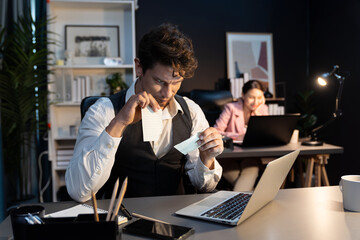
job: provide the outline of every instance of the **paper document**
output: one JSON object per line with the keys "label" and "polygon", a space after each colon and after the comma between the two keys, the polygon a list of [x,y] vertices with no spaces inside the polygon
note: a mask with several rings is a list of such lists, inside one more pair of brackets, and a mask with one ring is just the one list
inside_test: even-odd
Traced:
{"label": "paper document", "polygon": [[[85,204],[80,204],[73,207],[63,210],[49,214],[45,215],[46,218],[51,218],[70,217],[76,217],[80,214],[94,214],[94,211],[92,206]],[[118,224],[120,224],[128,221],[128,220],[125,216],[119,215],[118,218]],[[107,211],[102,209],[99,209],[98,207],[98,213],[107,213]]]}
{"label": "paper document", "polygon": [[199,147],[197,143],[196,143],[199,139],[199,133],[196,134],[184,141],[174,146],[174,147],[184,155],[198,148]]}
{"label": "paper document", "polygon": [[148,107],[141,109],[142,119],[143,139],[143,141],[157,141],[159,138],[162,132],[163,125],[162,124],[162,111],[161,109],[156,112],[153,111],[150,106],[146,106]]}

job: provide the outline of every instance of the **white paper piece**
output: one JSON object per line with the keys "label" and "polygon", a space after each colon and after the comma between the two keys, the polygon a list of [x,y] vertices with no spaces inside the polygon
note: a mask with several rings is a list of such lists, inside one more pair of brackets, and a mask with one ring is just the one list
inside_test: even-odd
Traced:
{"label": "white paper piece", "polygon": [[[79,215],[77,214],[93,214],[94,212],[93,207],[89,205],[85,204],[80,204],[73,207],[63,210],[53,213],[45,215],[45,217],[75,217]],[[98,213],[107,213],[107,211],[102,209],[99,209],[98,207]]]}
{"label": "white paper piece", "polygon": [[199,134],[200,133],[196,134],[184,141],[174,146],[174,147],[184,155],[198,148],[199,147],[197,143],[197,142],[199,139]]}
{"label": "white paper piece", "polygon": [[[80,204],[73,207],[56,212],[49,214],[45,215],[45,218],[52,218],[71,217],[76,217],[80,214],[94,214],[94,212],[93,207],[87,204]],[[121,224],[128,221],[128,219],[120,213],[120,215],[118,215],[118,224]],[[98,213],[107,213],[108,211],[98,208]]]}
{"label": "white paper piece", "polygon": [[148,107],[142,109],[141,111],[142,115],[142,121],[143,137],[143,141],[157,141],[159,138],[162,132],[163,125],[162,124],[162,111],[161,109],[156,112],[153,111],[150,106],[146,106]]}

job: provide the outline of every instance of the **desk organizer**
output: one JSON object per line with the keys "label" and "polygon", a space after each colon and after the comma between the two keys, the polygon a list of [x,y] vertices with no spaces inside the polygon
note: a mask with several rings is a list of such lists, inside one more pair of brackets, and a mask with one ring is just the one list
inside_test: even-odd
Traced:
{"label": "desk organizer", "polygon": [[18,224],[14,233],[14,240],[43,239],[63,239],[67,240],[92,239],[102,239],[117,240],[121,238],[116,221],[105,221],[106,217],[106,214],[99,214],[100,222],[94,222],[94,214],[82,214],[77,217],[53,218],[42,218],[44,224]]}

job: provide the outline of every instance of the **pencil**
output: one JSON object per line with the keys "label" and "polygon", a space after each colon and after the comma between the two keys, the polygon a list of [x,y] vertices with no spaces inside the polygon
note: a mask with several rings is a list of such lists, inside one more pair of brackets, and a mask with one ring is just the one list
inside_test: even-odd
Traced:
{"label": "pencil", "polygon": [[118,178],[116,182],[115,182],[113,190],[111,199],[108,211],[106,218],[106,221],[109,221],[112,213],[113,211],[114,204],[116,197],[116,196],[118,189],[119,184],[119,180]]}
{"label": "pencil", "polygon": [[130,213],[128,211],[122,203],[120,206],[120,209],[122,212],[129,220],[133,218],[132,217]]}
{"label": "pencil", "polygon": [[94,220],[97,222],[99,222],[99,217],[97,209],[97,204],[96,197],[93,191],[90,193],[92,194],[92,198],[94,213]]}
{"label": "pencil", "polygon": [[115,212],[114,210],[113,214],[111,218],[111,221],[114,221],[116,216],[118,215],[118,212],[120,208],[120,206],[126,191],[128,178],[126,177],[122,185],[122,187],[117,200],[115,207]]}
{"label": "pencil", "polygon": [[162,223],[167,224],[171,224],[167,222],[166,222],[156,219],[142,215],[138,214],[133,212],[132,215],[132,216],[148,220]]}

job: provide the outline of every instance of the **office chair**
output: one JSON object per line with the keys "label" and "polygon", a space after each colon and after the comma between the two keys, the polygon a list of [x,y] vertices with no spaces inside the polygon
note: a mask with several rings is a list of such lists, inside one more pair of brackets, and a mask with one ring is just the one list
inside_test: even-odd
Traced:
{"label": "office chair", "polygon": [[[97,101],[101,96],[89,96],[82,99],[80,107],[81,119],[82,120],[85,115],[85,114],[89,107]],[[57,192],[57,199],[60,201],[67,201],[72,200],[72,199],[68,193],[65,186],[63,186],[59,188]]]}
{"label": "office chair", "polygon": [[224,107],[224,105],[228,103],[233,101],[233,97],[230,91],[222,90],[205,90],[195,89],[190,92],[190,99],[191,99],[199,105],[203,111],[207,120],[208,120],[210,126],[213,126],[221,113]]}
{"label": "office chair", "polygon": [[89,107],[93,104],[100,98],[102,97],[100,96],[89,96],[82,99],[80,107],[81,115],[81,121],[85,115],[85,114]]}

